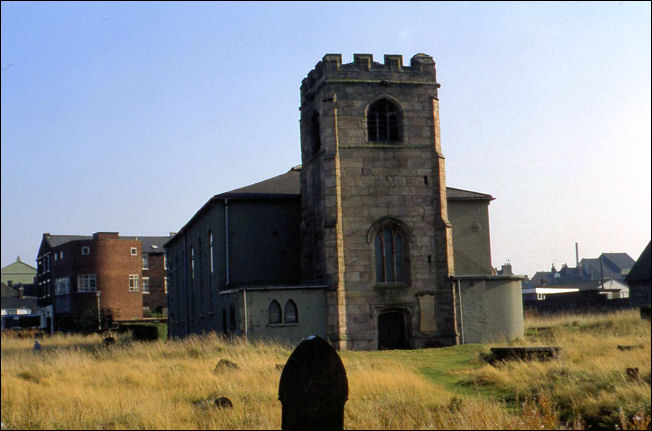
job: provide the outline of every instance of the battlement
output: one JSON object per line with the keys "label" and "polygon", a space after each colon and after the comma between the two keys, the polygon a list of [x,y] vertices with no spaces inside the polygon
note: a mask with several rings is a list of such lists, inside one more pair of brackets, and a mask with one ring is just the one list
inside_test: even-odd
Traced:
{"label": "battlement", "polygon": [[326,80],[375,81],[384,81],[391,83],[411,82],[436,84],[436,72],[434,59],[426,54],[420,53],[413,56],[410,60],[410,66],[403,65],[403,55],[384,55],[384,63],[374,62],[372,54],[354,54],[352,63],[342,64],[342,54],[326,54],[302,82],[301,89],[302,93],[314,91],[318,86]]}

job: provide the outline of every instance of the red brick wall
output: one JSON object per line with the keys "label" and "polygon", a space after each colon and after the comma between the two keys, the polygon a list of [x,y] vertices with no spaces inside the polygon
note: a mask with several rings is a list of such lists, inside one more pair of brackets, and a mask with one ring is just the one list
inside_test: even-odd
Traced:
{"label": "red brick wall", "polygon": [[[142,273],[141,242],[136,240],[125,240],[98,235],[98,238],[94,241],[94,245],[97,250],[95,257],[98,289],[101,293],[101,309],[111,309],[113,319],[125,319],[142,318]],[[139,275],[139,292],[133,292],[129,291],[129,274]],[[132,255],[129,251],[132,247],[136,249],[136,254]]]}

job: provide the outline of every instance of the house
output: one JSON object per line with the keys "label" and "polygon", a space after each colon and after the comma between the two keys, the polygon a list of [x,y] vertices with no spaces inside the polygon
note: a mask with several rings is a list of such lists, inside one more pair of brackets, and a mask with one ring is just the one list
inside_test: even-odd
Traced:
{"label": "house", "polygon": [[250,340],[277,339],[294,344],[310,334],[321,335],[339,349],[380,349],[452,345],[465,342],[515,338],[523,335],[521,276],[492,274],[488,209],[493,197],[483,193],[446,187],[439,129],[438,87],[433,59],[424,53],[413,56],[408,67],[400,56],[386,55],[383,63],[374,62],[370,54],[355,54],[353,63],[343,64],[339,54],[327,54],[301,83],[301,165],[270,179],[214,196],[167,242],[169,273],[169,329],[171,338],[210,331],[242,336]]}
{"label": "house", "polygon": [[36,272],[36,268],[21,261],[20,257],[17,257],[16,261],[6,266],[1,269],[1,282],[9,286],[13,286],[14,284],[33,285],[35,281]]}
{"label": "house", "polygon": [[651,291],[652,287],[651,278],[651,260],[650,241],[647,246],[632,267],[627,277],[627,282],[630,289],[630,296],[632,305],[638,306],[649,305],[651,301]]}
{"label": "house", "polygon": [[559,278],[556,282],[545,287],[533,287],[523,289],[523,296],[524,308],[530,308],[548,310],[606,308],[628,308],[630,287],[620,281],[614,279],[602,280],[588,280],[584,279],[566,280]]}
{"label": "house", "polygon": [[[31,295],[30,289],[26,290],[21,283],[8,285],[3,282],[1,285],[1,326],[2,330],[13,328],[19,328],[38,327],[40,322],[37,310],[37,301],[36,297]],[[34,287],[33,283],[26,286]]]}
{"label": "house", "polygon": [[582,259],[579,266],[582,276],[591,280],[610,279],[614,279],[625,282],[628,273],[636,262],[626,253],[602,253],[598,258]]}
{"label": "house", "polygon": [[37,275],[38,303],[41,308],[41,326],[52,331],[77,329],[81,318],[97,319],[97,309],[101,310],[103,319],[120,320],[143,318],[143,311],[164,310],[167,300],[165,294],[165,258],[163,245],[170,237],[144,237],[121,236],[116,232],[97,232],[91,236],[43,234],[37,258]]}

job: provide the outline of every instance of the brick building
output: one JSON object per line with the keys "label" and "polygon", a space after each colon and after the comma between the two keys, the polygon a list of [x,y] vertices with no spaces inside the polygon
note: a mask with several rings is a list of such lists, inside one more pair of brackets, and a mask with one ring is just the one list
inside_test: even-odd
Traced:
{"label": "brick building", "polygon": [[294,343],[311,333],[325,337],[340,349],[376,349],[453,345],[462,342],[477,342],[523,336],[521,284],[519,275],[492,276],[488,212],[491,195],[446,187],[444,163],[440,141],[438,87],[433,58],[417,53],[405,67],[400,56],[386,54],[384,64],[374,62],[370,54],[355,54],[353,63],[343,64],[339,54],[326,55],[301,83],[300,129],[302,166],[268,180],[218,195],[209,200],[166,245],[170,262],[169,327],[171,337],[213,330],[245,336],[249,339],[281,339]]}
{"label": "brick building", "polygon": [[142,318],[144,310],[166,307],[165,260],[163,245],[170,237],[120,237],[117,232],[99,232],[89,236],[53,235],[45,232],[38,252],[36,281],[39,306],[43,309],[42,326],[52,331],[74,329],[85,314],[97,317],[98,302],[103,316],[116,320]]}

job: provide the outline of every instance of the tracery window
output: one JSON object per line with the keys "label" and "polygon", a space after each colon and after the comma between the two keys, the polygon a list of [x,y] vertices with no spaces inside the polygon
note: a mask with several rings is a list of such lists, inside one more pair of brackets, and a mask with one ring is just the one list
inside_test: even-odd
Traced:
{"label": "tracery window", "polygon": [[367,117],[368,141],[395,142],[402,140],[402,115],[398,105],[388,99],[384,98],[375,102],[368,108]]}
{"label": "tracery window", "polygon": [[407,281],[407,275],[406,238],[402,229],[398,225],[391,223],[385,223],[376,229],[376,234],[374,240],[375,254],[376,282],[402,282]]}

